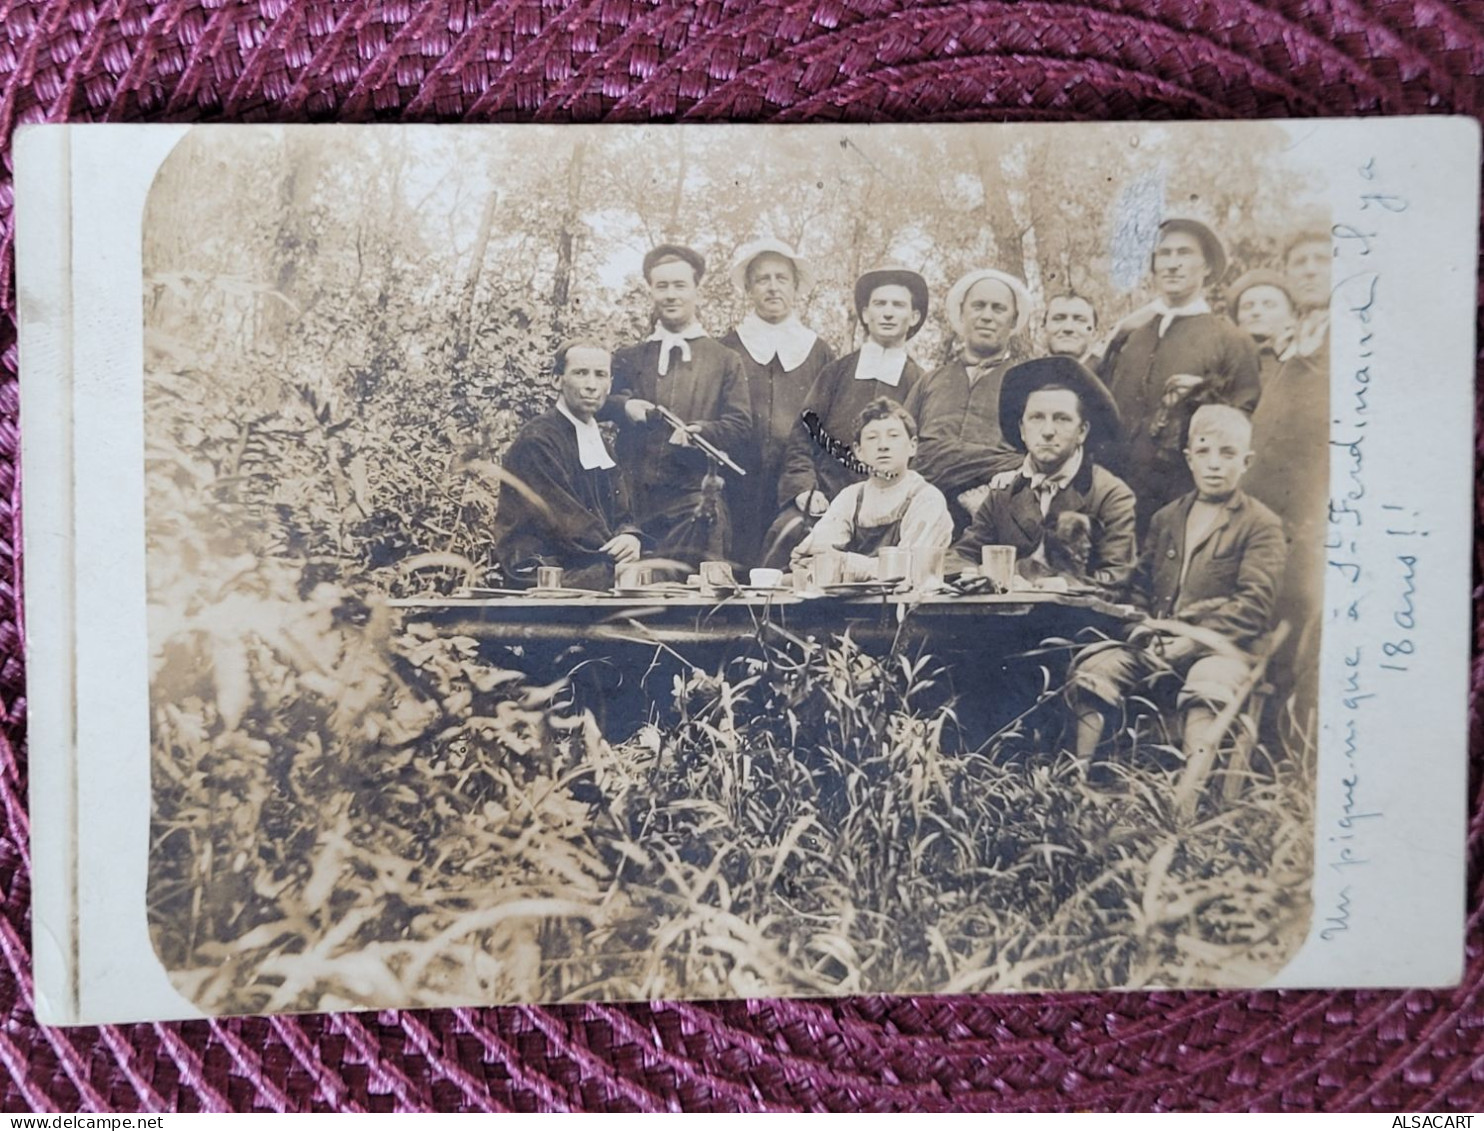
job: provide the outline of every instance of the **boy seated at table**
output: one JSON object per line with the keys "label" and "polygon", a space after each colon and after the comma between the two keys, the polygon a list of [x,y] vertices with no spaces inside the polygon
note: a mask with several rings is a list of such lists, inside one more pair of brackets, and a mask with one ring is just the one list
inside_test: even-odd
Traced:
{"label": "boy seated at table", "polygon": [[1072,671],[1069,692],[1077,727],[1076,754],[1092,768],[1109,716],[1117,715],[1131,690],[1158,672],[1172,670],[1184,680],[1177,703],[1183,718],[1183,746],[1187,758],[1208,742],[1217,713],[1236,697],[1250,670],[1252,654],[1260,650],[1270,630],[1287,554],[1282,523],[1272,511],[1240,490],[1241,480],[1253,461],[1251,420],[1239,408],[1212,404],[1197,409],[1190,422],[1185,456],[1196,487],[1154,514],[1133,583],[1134,595],[1158,624],[1136,626],[1127,642],[1091,651]]}
{"label": "boy seated at table", "polygon": [[794,551],[790,559],[795,570],[810,566],[816,554],[827,549],[844,552],[843,581],[873,581],[877,576],[877,554],[889,547],[930,550],[945,550],[952,538],[952,522],[944,495],[908,466],[917,451],[916,422],[901,404],[882,396],[869,403],[858,416],[853,453],[868,475],[865,480],[844,486],[809,534]]}

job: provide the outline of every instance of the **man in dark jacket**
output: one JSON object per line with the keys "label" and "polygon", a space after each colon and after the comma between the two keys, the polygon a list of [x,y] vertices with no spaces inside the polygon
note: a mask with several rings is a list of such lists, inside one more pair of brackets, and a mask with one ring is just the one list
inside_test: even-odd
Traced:
{"label": "man in dark jacket", "polygon": [[971,574],[979,569],[981,548],[986,545],[1014,545],[1020,573],[1031,576],[1060,575],[1073,584],[1094,585],[1120,599],[1135,567],[1135,497],[1126,484],[1095,462],[1091,451],[1118,438],[1118,413],[1109,393],[1096,377],[1072,357],[1052,357],[1023,362],[1006,372],[1000,396],[1000,429],[1006,440],[1025,456],[1020,468],[997,475],[968,529],[952,549],[944,572]]}
{"label": "man in dark jacket", "polygon": [[745,452],[735,454],[748,470],[747,477],[729,481],[729,497],[734,519],[734,556],[746,565],[761,564],[764,534],[777,512],[777,486],[783,474],[786,449],[798,423],[806,395],[834,353],[815,331],[804,325],[795,312],[797,296],[814,285],[810,266],[787,244],[775,239],[762,239],[744,245],[736,252],[730,275],[733,284],[748,297],[753,309],[720,342],[740,356],[748,385],[753,424],[752,442]]}
{"label": "man in dark jacket", "polygon": [[982,269],[968,273],[954,284],[947,296],[947,318],[962,346],[960,354],[919,382],[905,404],[919,426],[918,471],[946,495],[956,531],[962,531],[987,494],[993,476],[1018,465],[1022,455],[1004,441],[1000,431],[998,411],[1000,388],[1005,373],[1017,359],[1012,342],[1025,330],[1030,314],[1030,297],[1022,281],[998,270]]}
{"label": "man in dark jacket", "polygon": [[1128,442],[1122,459],[1115,466],[1137,495],[1139,531],[1142,536],[1153,513],[1191,488],[1191,478],[1182,455],[1183,433],[1192,411],[1203,404],[1229,404],[1249,413],[1257,406],[1261,391],[1257,351],[1250,338],[1224,317],[1211,312],[1205,298],[1206,289],[1226,272],[1226,253],[1219,239],[1207,225],[1191,219],[1173,218],[1162,222],[1150,265],[1159,297],[1150,307],[1125,322],[1110,343],[1100,372],[1118,404]]}
{"label": "man in dark jacket", "polygon": [[848,485],[863,478],[844,461],[864,408],[882,396],[902,404],[922,378],[922,370],[908,354],[908,343],[925,322],[929,299],[927,283],[920,273],[896,266],[884,266],[863,272],[854,285],[855,314],[867,333],[861,348],[825,366],[805,398],[801,410],[808,418],[795,421],[782,473],[776,486],[777,518],[768,534],[769,559],[763,564],[785,569],[792,549],[806,533],[811,521],[823,515],[831,501]]}
{"label": "man in dark jacket", "polygon": [[1313,709],[1317,699],[1321,608],[1327,556],[1324,545],[1328,520],[1329,486],[1330,375],[1328,334],[1331,240],[1327,231],[1301,232],[1290,243],[1287,259],[1290,292],[1303,313],[1302,323],[1275,369],[1265,382],[1263,398],[1253,416],[1254,442],[1263,457],[1244,483],[1244,489],[1283,517],[1290,541],[1290,554],[1278,610],[1278,618],[1290,621],[1294,635],[1274,661],[1275,675],[1292,674],[1300,715]]}
{"label": "man in dark jacket", "polygon": [[603,407],[611,389],[611,355],[603,345],[589,339],[564,344],[554,356],[559,395],[553,407],[521,429],[501,462],[506,481],[501,485],[494,529],[496,551],[506,583],[520,588],[534,584],[540,566],[560,566],[564,571],[563,585],[574,588],[608,589],[613,585],[615,564],[638,560],[641,550],[639,529],[634,523],[622,476],[600,433],[594,414]]}
{"label": "man in dark jacket", "polygon": [[1282,523],[1272,511],[1240,490],[1241,479],[1252,462],[1251,423],[1245,413],[1226,405],[1197,408],[1190,423],[1187,456],[1196,488],[1159,511],[1153,518],[1133,582],[1134,596],[1162,626],[1157,632],[1138,626],[1127,643],[1093,652],[1074,667],[1069,689],[1077,719],[1077,754],[1090,762],[1096,754],[1108,714],[1116,712],[1132,687],[1168,666],[1185,677],[1179,703],[1184,715],[1184,748],[1188,756],[1206,743],[1216,713],[1233,699],[1250,669],[1250,654],[1258,649],[1272,626],[1275,604],[1282,582],[1286,551]]}
{"label": "man in dark jacket", "polygon": [[[726,559],[731,545],[730,517],[720,478],[691,438],[698,436],[728,454],[744,451],[752,433],[750,399],[740,357],[707,335],[697,318],[698,284],[705,270],[704,259],[690,247],[663,244],[646,254],[643,266],[657,318],[654,332],[644,342],[619,350],[613,357],[613,389],[604,415],[618,421],[617,456],[634,496],[634,514],[659,557],[676,560],[694,570],[702,559]],[[675,429],[656,412],[661,406],[680,418],[685,427]]]}

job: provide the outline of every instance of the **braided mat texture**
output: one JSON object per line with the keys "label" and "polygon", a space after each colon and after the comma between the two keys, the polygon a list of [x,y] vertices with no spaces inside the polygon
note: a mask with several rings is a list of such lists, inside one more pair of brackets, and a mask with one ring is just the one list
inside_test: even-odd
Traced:
{"label": "braided mat texture", "polygon": [[5,145],[0,194],[0,664],[0,711],[0,1106],[7,1110],[551,1109],[1468,1109],[1484,1103],[1484,951],[1480,907],[1479,691],[1484,665],[1475,661],[1468,980],[1457,992],[1093,995],[513,1008],[43,1031],[31,1015],[24,685],[14,581],[18,560],[16,337],[9,136],[29,121],[440,120],[1040,120],[1479,112],[1484,106],[1484,3],[1472,0],[1158,0],[901,4],[892,0],[710,0],[695,6],[640,0],[429,0],[163,0],[0,0],[0,131]]}

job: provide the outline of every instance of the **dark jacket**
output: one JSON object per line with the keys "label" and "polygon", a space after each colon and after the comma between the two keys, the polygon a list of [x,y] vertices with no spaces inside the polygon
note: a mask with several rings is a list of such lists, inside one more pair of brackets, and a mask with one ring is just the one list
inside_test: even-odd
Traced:
{"label": "dark jacket", "polygon": [[1186,523],[1197,493],[1189,493],[1155,513],[1134,580],[1134,598],[1142,600],[1152,617],[1178,619],[1219,632],[1241,648],[1250,649],[1271,628],[1276,599],[1282,584],[1286,553],[1282,521],[1266,506],[1238,489],[1226,503],[1224,514],[1194,549],[1182,584]]}
{"label": "dark jacket", "polygon": [[[900,380],[895,387],[875,380],[856,380],[854,376],[859,357],[858,350],[825,366],[803,400],[802,409],[815,412],[824,431],[848,448],[852,445],[860,412],[875,398],[885,397],[904,404],[923,377],[923,370],[909,357],[905,362]],[[859,479],[813,439],[801,420],[795,419],[777,491],[777,505],[781,509],[807,490],[819,490],[832,500],[847,485]]]}
{"label": "dark jacket", "polygon": [[1003,440],[998,422],[999,394],[1005,372],[1021,358],[1007,358],[970,386],[964,359],[960,356],[937,369],[917,383],[904,404],[917,421],[919,446],[913,467],[946,495],[956,517],[956,494],[988,483],[996,473],[1014,468],[1024,457]]}
{"label": "dark jacket", "polygon": [[688,424],[702,424],[701,436],[730,455],[745,451],[753,433],[750,399],[740,358],[713,338],[705,337],[690,340],[691,361],[683,361],[678,351],[673,352],[665,377],[656,373],[660,343],[648,341],[616,351],[613,356],[613,390],[602,416],[619,422],[616,455],[634,495],[634,508],[642,524],[649,511],[652,490],[660,486],[672,492],[699,491],[708,469],[708,458],[696,448],[670,444],[671,427],[654,418],[647,424],[633,424],[623,410],[628,399],[634,396],[668,408]]}
{"label": "dark jacket", "polygon": [[[1260,365],[1254,341],[1222,315],[1203,313],[1174,318],[1162,339],[1158,333],[1159,318],[1154,316],[1132,330],[1117,333],[1104,358],[1100,373],[1118,405],[1125,439],[1121,458],[1106,452],[1111,467],[1128,481],[1138,497],[1142,530],[1153,512],[1191,488],[1191,478],[1182,454],[1184,429],[1194,408],[1207,403],[1227,404],[1251,413],[1261,396]],[[1184,373],[1205,379],[1175,410],[1160,410],[1166,379]]]}
{"label": "dark jacket", "polygon": [[743,451],[734,455],[748,471],[747,477],[728,476],[727,484],[734,524],[734,556],[747,563],[760,560],[763,537],[780,508],[777,501],[778,485],[784,473],[790,436],[798,424],[807,393],[834,357],[831,348],[818,337],[802,363],[794,370],[784,370],[777,356],[765,365],[757,364],[733,328],[720,342],[739,357],[747,382],[752,420],[752,439]]}
{"label": "dark jacket", "polygon": [[544,509],[508,483],[501,484],[494,528],[496,553],[506,579],[515,584],[530,580],[538,565],[557,565],[569,571],[592,571],[588,584],[607,586],[611,581],[611,559],[598,549],[617,534],[638,534],[620,469],[582,469],[576,433],[572,423],[554,407],[522,427],[502,461],[503,472],[520,480],[544,505]]}
{"label": "dark jacket", "polygon": [[1081,513],[1091,520],[1091,552],[1087,561],[1090,578],[1106,588],[1122,592],[1131,580],[1137,561],[1135,537],[1135,499],[1132,490],[1121,480],[1086,457],[1073,480],[1053,497],[1047,515],[1043,517],[1028,477],[1016,472],[1008,485],[992,487],[967,530],[952,549],[944,571],[950,575],[979,564],[982,545],[1014,545],[1018,560],[1034,553],[1062,513]]}

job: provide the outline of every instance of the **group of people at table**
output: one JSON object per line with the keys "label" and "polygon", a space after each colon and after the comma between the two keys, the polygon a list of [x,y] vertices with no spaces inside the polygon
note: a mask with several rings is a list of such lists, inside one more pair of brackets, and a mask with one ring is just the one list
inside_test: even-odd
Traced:
{"label": "group of people at table", "polygon": [[[1052,295],[1039,314],[1024,281],[991,267],[968,272],[949,289],[943,303],[957,351],[929,373],[912,358],[909,344],[928,318],[930,290],[922,274],[894,264],[866,271],[854,283],[854,308],[865,339],[841,358],[795,313],[796,300],[814,284],[809,265],[781,240],[763,239],[738,248],[729,274],[753,309],[721,339],[709,336],[697,316],[704,257],[680,244],[654,247],[642,262],[656,320],[649,338],[616,350],[592,338],[569,341],[555,354],[557,401],[523,428],[506,452],[494,541],[507,585],[531,585],[541,566],[560,566],[570,587],[609,589],[615,568],[650,558],[694,571],[704,559],[805,571],[827,551],[843,556],[843,580],[875,579],[880,550],[943,551],[946,578],[974,578],[985,546],[1013,546],[1019,575],[1141,606],[1159,623],[1196,631],[1135,632],[1126,646],[1099,650],[1077,666],[1071,682],[1080,753],[1091,757],[1111,715],[1141,678],[1167,666],[1182,674],[1185,745],[1191,748],[1237,691],[1280,617],[1294,630],[1286,665],[1297,673],[1315,667],[1327,500],[1329,232],[1301,230],[1283,248],[1282,270],[1251,270],[1223,289],[1226,315],[1213,310],[1206,296],[1227,275],[1227,253],[1217,233],[1199,220],[1172,217],[1161,223],[1149,265],[1155,298],[1102,335],[1093,303],[1073,292]],[[720,470],[718,450],[747,474]],[[1039,329],[1044,351],[1025,350]],[[611,449],[600,425],[615,425]]]}

